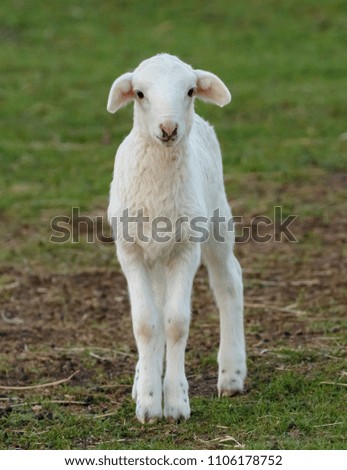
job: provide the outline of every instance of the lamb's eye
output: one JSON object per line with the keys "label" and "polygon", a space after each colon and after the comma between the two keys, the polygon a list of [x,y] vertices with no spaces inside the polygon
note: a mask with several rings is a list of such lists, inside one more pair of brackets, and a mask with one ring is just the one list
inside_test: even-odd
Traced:
{"label": "lamb's eye", "polygon": [[187,93],[189,97],[192,97],[194,92],[194,88],[192,88],[187,92],[189,93]]}
{"label": "lamb's eye", "polygon": [[144,96],[143,92],[138,90],[137,92],[136,90],[136,94],[139,99],[143,99],[144,97]]}

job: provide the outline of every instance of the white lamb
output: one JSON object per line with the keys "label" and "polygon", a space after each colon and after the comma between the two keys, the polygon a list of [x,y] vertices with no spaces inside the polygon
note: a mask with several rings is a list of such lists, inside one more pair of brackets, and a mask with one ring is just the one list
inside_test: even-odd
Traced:
{"label": "white lamb", "polygon": [[[118,259],[127,279],[130,298],[134,334],[139,354],[132,395],[136,403],[136,416],[142,422],[152,422],[162,416],[162,392],[164,396],[164,416],[171,420],[187,419],[190,415],[188,384],[185,374],[185,350],[189,329],[193,279],[201,261],[207,266],[210,281],[220,313],[220,333],[218,390],[219,396],[230,396],[242,391],[247,370],[243,324],[243,292],[241,268],[233,253],[234,233],[230,229],[231,213],[224,189],[220,148],[213,128],[193,111],[195,97],[222,107],[231,101],[231,96],[227,88],[217,76],[209,72],[194,69],[176,57],[166,54],[159,54],[141,63],[133,72],[122,75],[112,84],[106,109],[112,113],[134,100],[134,121],[132,130],[119,147],[116,156],[108,213],[116,241]],[[207,221],[208,237],[196,237],[204,231],[194,221]],[[165,347],[166,351],[165,379],[162,383]]]}

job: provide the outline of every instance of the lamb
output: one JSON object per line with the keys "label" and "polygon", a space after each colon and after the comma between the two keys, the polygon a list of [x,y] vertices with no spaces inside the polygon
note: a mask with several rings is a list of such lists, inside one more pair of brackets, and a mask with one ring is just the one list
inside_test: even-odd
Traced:
{"label": "lamb", "polygon": [[[114,234],[118,259],[127,280],[130,299],[133,330],[139,356],[136,367],[132,395],[136,405],[136,416],[140,422],[153,422],[162,417],[175,421],[190,418],[190,408],[185,370],[185,350],[189,329],[193,280],[201,261],[207,266],[210,282],[220,313],[220,332],[218,388],[218,396],[231,396],[242,391],[247,371],[243,319],[243,289],[241,268],[233,253],[234,233],[230,228],[232,217],[224,187],[220,147],[213,128],[193,111],[195,98],[223,107],[232,100],[226,85],[215,75],[206,71],[196,70],[176,57],[168,54],[159,54],[142,62],[133,72],[125,73],[114,81],[109,94],[107,109],[112,114],[130,102],[134,102],[133,129],[117,149],[108,210],[108,218]],[[205,222],[205,233],[196,220]],[[163,365],[166,350],[165,376],[163,381]],[[197,232],[209,236],[197,237]]]}

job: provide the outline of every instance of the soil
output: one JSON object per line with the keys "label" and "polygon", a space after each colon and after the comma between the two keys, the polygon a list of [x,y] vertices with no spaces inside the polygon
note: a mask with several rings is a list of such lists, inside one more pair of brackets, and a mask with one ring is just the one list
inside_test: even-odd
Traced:
{"label": "soil", "polygon": [[[129,374],[133,373],[137,354],[133,337],[126,283],[122,273],[116,269],[91,269],[69,274],[59,274],[42,269],[33,271],[7,266],[0,269],[0,355],[7,360],[0,367],[0,384],[7,386],[29,385],[63,379],[77,371],[70,384],[90,388],[122,383],[130,390]],[[346,216],[336,213],[326,224],[321,218],[307,217],[293,223],[299,243],[275,242],[260,244],[253,241],[236,245],[236,253],[244,272],[245,294],[245,319],[248,356],[253,362],[275,353],[281,348],[300,349],[322,348],[327,341],[332,341],[341,334],[340,320],[346,317],[347,283],[347,266],[343,258],[346,241]],[[208,359],[212,353],[217,354],[219,333],[218,314],[208,283],[206,270],[202,267],[195,278],[190,337],[187,348],[187,371],[192,395],[211,396],[216,394],[217,368],[215,362]],[[309,234],[316,242],[308,243],[306,239]],[[282,367],[279,355],[276,367]],[[345,184],[339,180],[336,184]]]}

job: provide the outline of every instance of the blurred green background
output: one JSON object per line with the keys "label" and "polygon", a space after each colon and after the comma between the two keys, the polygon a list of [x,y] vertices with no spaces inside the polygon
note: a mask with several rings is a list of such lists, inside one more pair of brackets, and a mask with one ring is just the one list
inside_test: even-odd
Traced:
{"label": "blurred green background", "polygon": [[[133,69],[143,59],[160,52],[174,53],[194,67],[212,71],[221,77],[233,93],[233,102],[223,110],[197,102],[197,111],[215,125],[222,147],[226,174],[237,175],[233,196],[244,198],[247,181],[243,173],[258,172],[272,180],[291,181],[316,171],[335,172],[346,170],[347,124],[346,120],[347,58],[347,3],[343,0],[288,0],[214,1],[190,0],[179,2],[84,0],[37,1],[31,0],[2,0],[1,5],[1,88],[0,209],[3,238],[18,238],[17,247],[1,247],[0,260],[11,261],[45,256],[51,261],[50,247],[46,242],[50,218],[59,214],[71,215],[71,206],[79,206],[82,211],[102,213],[107,205],[107,195],[112,173],[114,151],[131,127],[131,106],[112,117],[106,110],[106,102],[111,82],[123,72]],[[43,230],[39,248],[33,237],[19,236],[24,224],[35,225],[36,235]]]}

